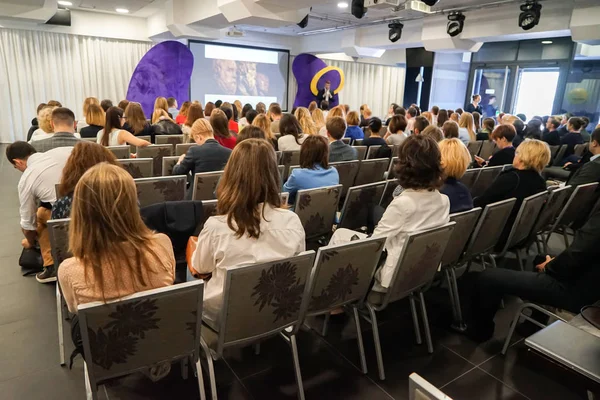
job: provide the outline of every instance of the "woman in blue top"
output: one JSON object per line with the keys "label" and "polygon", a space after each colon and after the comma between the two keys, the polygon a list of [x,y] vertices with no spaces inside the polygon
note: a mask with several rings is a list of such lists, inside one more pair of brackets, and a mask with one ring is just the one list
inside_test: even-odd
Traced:
{"label": "woman in blue top", "polygon": [[300,168],[293,169],[287,181],[283,186],[283,192],[290,193],[288,203],[292,206],[295,202],[296,193],[300,190],[331,186],[339,184],[339,175],[337,169],[329,166],[329,147],[326,139],[319,135],[309,135],[301,145],[300,156]]}
{"label": "woman in blue top", "polygon": [[356,111],[352,111],[347,114],[346,118],[347,126],[345,137],[354,140],[360,140],[364,139],[364,134],[363,130],[359,127],[360,121],[359,115]]}

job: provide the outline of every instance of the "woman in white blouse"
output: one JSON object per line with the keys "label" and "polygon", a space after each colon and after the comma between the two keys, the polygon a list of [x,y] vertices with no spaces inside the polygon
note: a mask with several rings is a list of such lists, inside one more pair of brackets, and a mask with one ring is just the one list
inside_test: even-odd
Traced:
{"label": "woman in white blouse", "polygon": [[[443,184],[443,171],[441,165],[441,155],[437,142],[429,136],[414,135],[407,138],[399,148],[398,159],[394,167],[399,183],[403,190],[388,206],[373,233],[373,237],[382,236],[387,238],[386,242],[387,258],[384,265],[379,268],[375,277],[375,284],[373,288],[375,292],[386,292],[390,284],[395,268],[408,234],[441,226],[449,222],[449,213],[450,203],[448,197],[442,194],[438,190]],[[366,235],[346,229],[337,229],[329,244],[338,244],[350,241],[354,234],[363,239]]]}
{"label": "woman in white blouse", "polygon": [[284,114],[280,121],[280,130],[281,136],[278,140],[278,147],[279,151],[299,151],[306,137],[304,133],[302,133],[302,129],[296,117],[290,114]]}
{"label": "woman in white blouse", "polygon": [[[123,110],[117,107],[110,107],[107,111],[105,125],[104,129],[99,131],[97,137],[97,143],[106,146],[118,146],[127,144],[142,147],[149,146],[151,143],[145,140],[136,137],[128,131],[122,129],[123,124],[126,122],[123,116]],[[108,131],[108,135],[104,133]]]}
{"label": "woman in white blouse", "polygon": [[227,269],[241,265],[258,263],[291,257],[305,250],[305,233],[298,216],[282,206],[279,193],[280,181],[275,151],[268,141],[261,139],[247,139],[237,144],[230,157],[217,189],[218,206],[217,215],[209,218],[198,238],[198,247],[192,256],[191,267],[201,275],[213,274],[205,286],[203,319],[215,330],[219,329],[219,315],[222,303],[222,295]]}

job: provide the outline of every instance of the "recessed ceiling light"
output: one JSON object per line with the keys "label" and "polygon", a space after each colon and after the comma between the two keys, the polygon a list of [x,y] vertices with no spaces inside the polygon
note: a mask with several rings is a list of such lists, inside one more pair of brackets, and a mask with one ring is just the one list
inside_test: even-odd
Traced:
{"label": "recessed ceiling light", "polygon": [[124,8],[116,8],[116,12],[120,13],[125,14],[129,13],[129,10]]}
{"label": "recessed ceiling light", "polygon": [[545,40],[540,43],[544,44],[552,44],[553,42],[549,40]]}
{"label": "recessed ceiling light", "polygon": [[346,8],[348,7],[348,3],[346,2],[339,2],[338,5],[339,8]]}
{"label": "recessed ceiling light", "polygon": [[62,6],[70,6],[74,5],[71,3],[73,2],[67,1],[60,0],[59,2],[58,0],[58,4]]}

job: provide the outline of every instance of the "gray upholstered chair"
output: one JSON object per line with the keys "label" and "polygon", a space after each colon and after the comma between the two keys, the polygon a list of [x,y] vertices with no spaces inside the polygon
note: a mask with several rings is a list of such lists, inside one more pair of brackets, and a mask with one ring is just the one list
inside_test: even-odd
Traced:
{"label": "gray upholstered chair", "polygon": [[199,356],[200,352],[201,326],[204,282],[199,280],[141,292],[122,299],[106,303],[98,302],[79,305],[78,313],[85,357],[84,369],[88,398],[97,399],[98,386],[109,380],[149,368],[161,363],[181,360],[185,379],[187,371],[187,361],[191,359],[196,369],[200,398],[206,399]]}
{"label": "gray upholstered chair", "polygon": [[361,145],[359,145],[353,146],[356,151],[357,151],[357,155],[359,160],[363,160],[366,158],[367,150],[368,150],[367,146],[363,146],[361,140]]}
{"label": "gray upholstered chair", "polygon": [[397,187],[400,185],[397,179],[389,179],[386,181],[386,185],[380,202],[380,206],[386,209],[393,200],[394,198],[393,194]]}
{"label": "gray upholstered chair", "polygon": [[282,185],[284,181],[285,183],[284,176],[285,170],[285,166],[283,165],[278,165],[278,169],[280,180],[280,182]]}
{"label": "gray upholstered chair", "polygon": [[354,146],[362,146],[363,140],[364,139],[355,139],[352,144]]}
{"label": "gray upholstered chair", "polygon": [[[135,136],[138,138],[142,140],[144,140],[148,142],[151,142],[151,136]],[[137,147],[133,145],[130,145],[130,153],[136,153],[137,151]]]}
{"label": "gray upholstered chair", "polygon": [[92,137],[88,138],[81,138],[82,141],[97,143],[97,138],[95,137]]}
{"label": "gray upholstered chair", "polygon": [[290,166],[294,165],[295,166],[300,164],[300,150],[296,151],[283,151],[282,154],[280,164],[285,166],[283,175],[282,176],[282,182],[286,182],[285,181],[289,175],[290,171]]}
{"label": "gray upholstered chair", "polygon": [[371,145],[373,146],[369,146],[368,149],[365,160],[375,159],[377,151],[383,146],[380,145]]}
{"label": "gray upholstered chair", "polygon": [[322,335],[326,336],[331,311],[343,307],[354,315],[357,330],[359,351],[362,373],[367,374],[367,368],[358,312],[358,308],[362,305],[368,293],[385,244],[385,237],[353,241],[345,244],[328,246],[319,248],[311,278],[309,297],[311,298],[306,317],[325,315]]}
{"label": "gray upholstered chair", "polygon": [[192,200],[211,200],[215,199],[215,192],[219,181],[223,175],[224,171],[218,171],[214,172],[197,173],[194,177]]}
{"label": "gray upholstered chair", "polygon": [[169,156],[167,157],[163,157],[162,162],[162,176],[170,176],[172,175],[174,166],[176,165],[180,157],[176,156]]}
{"label": "gray upholstered chair", "polygon": [[342,185],[336,185],[327,187],[313,189],[299,190],[296,195],[295,206],[295,211],[298,215],[305,230],[306,240],[327,236],[331,234],[333,225],[337,211],[342,189]]}
{"label": "gray upholstered chair", "polygon": [[217,204],[218,206],[217,200],[204,200],[203,202],[202,200],[203,216],[202,225],[204,225],[208,219],[209,218],[216,215],[217,213]]}
{"label": "gray upholstered chair", "polygon": [[588,148],[589,147],[589,143],[583,143],[585,144],[581,144],[575,145],[574,150],[574,155],[578,157],[582,157],[585,152]]}
{"label": "gray upholstered chair", "polygon": [[480,152],[483,145],[483,141],[470,141],[467,146],[467,148],[469,151],[472,157],[477,156],[478,156]]}
{"label": "gray upholstered chair", "polygon": [[563,159],[568,147],[566,144],[565,145],[561,145],[555,157],[552,165],[556,167],[562,167],[564,164]]}
{"label": "gray upholstered chair", "polygon": [[[69,230],[70,218],[65,219],[49,220],[47,224],[53,261],[57,272],[61,263],[66,259],[72,256],[69,251]],[[56,295],[57,317],[58,327],[59,349],[60,364],[65,365],[66,357],[64,343],[66,339],[64,334],[63,323],[64,319],[63,317],[64,313],[69,313],[61,291],[59,282],[57,282],[56,289]]]}
{"label": "gray upholstered chair", "polygon": [[345,228],[358,231],[362,230],[369,225],[369,221],[372,217],[373,208],[380,203],[384,192],[387,181],[351,187],[348,192],[341,211],[341,216],[338,228]]}
{"label": "gray upholstered chair", "polygon": [[353,186],[359,169],[359,161],[346,161],[344,162],[338,162],[330,163],[329,165],[337,169],[339,176],[339,183],[343,185],[342,193],[342,197],[345,196],[349,188]]}
{"label": "gray upholstered chair", "polygon": [[465,330],[466,328],[462,321],[462,314],[457,283],[456,272],[456,268],[461,265],[462,258],[467,244],[472,233],[483,210],[479,207],[471,210],[450,215],[450,221],[456,223],[455,228],[449,240],[441,261],[442,270],[446,279],[450,301],[452,306],[454,327],[460,330]]}
{"label": "gray upholstered chair", "polygon": [[482,142],[482,147],[480,151],[479,156],[485,160],[487,160],[497,151],[497,147],[495,142],[490,140],[486,140]]}
{"label": "gray upholstered chair", "polygon": [[394,168],[396,161],[397,163],[398,158],[399,157],[395,156],[391,158],[388,169],[386,179],[389,180],[396,178]]}
{"label": "gray upholstered chair", "polygon": [[388,169],[390,160],[387,158],[380,158],[378,159],[373,159],[365,160],[361,161],[359,169],[354,185],[358,186],[371,183],[379,182],[385,179],[384,176],[385,173]]}
{"label": "gray upholstered chair", "polygon": [[134,179],[143,178],[149,178],[153,177],[153,165],[154,163],[152,158],[136,158],[134,159],[118,160],[119,162],[124,168]]}
{"label": "gray upholstered chair", "polygon": [[538,254],[550,254],[549,250],[543,238],[543,234],[549,231],[554,223],[559,213],[571,195],[573,190],[572,186],[568,185],[563,187],[549,189],[549,196],[532,231],[527,248],[535,242],[538,250]]}
{"label": "gray upholstered chair", "polygon": [[276,151],[276,156],[278,164],[278,165],[282,165],[281,163],[283,155],[282,156],[282,151]]}
{"label": "gray upholstered chair", "polygon": [[366,305],[367,312],[361,312],[361,316],[371,323],[373,334],[380,380],[385,380],[385,374],[376,313],[385,309],[388,304],[408,297],[410,302],[417,344],[422,344],[415,302],[418,296],[427,345],[429,353],[433,353],[433,348],[423,292],[432,281],[438,269],[448,241],[456,225],[452,222],[440,227],[407,235],[406,240],[393,273],[390,285],[386,293],[378,293],[373,291],[369,294]]}
{"label": "gray upholstered chair", "polygon": [[130,149],[129,145],[123,145],[121,146],[107,146],[107,149],[111,151],[117,159],[129,159],[130,157]]}
{"label": "gray upholstered chair", "polygon": [[183,134],[179,135],[156,135],[155,138],[156,145],[171,144],[173,148],[173,153],[175,153],[177,144],[183,144]]}
{"label": "gray upholstered chair", "polygon": [[559,150],[561,146],[559,145],[552,145],[550,146],[549,146],[551,153],[550,161],[549,162],[548,166],[552,166],[553,163]]}
{"label": "gray upholstered chair", "polygon": [[341,138],[342,142],[349,145],[351,143],[351,139],[349,138],[342,138],[342,140]]}
{"label": "gray upholstered chair", "polygon": [[409,377],[409,400],[453,400],[446,395],[440,390],[416,373],[412,373]]}
{"label": "gray upholstered chair", "polygon": [[474,186],[476,182],[481,171],[481,169],[477,168],[479,169],[468,169],[463,176],[458,180],[469,189],[471,190]]}
{"label": "gray upholstered chair", "polygon": [[[270,337],[279,335],[288,328],[287,335],[281,335],[291,346],[299,398],[304,400],[304,394],[296,341],[296,334],[302,322],[301,318],[309,304],[308,284],[315,256],[315,252],[309,251],[294,257],[253,265],[233,267],[227,269],[223,292],[223,301],[218,319],[218,326],[203,326],[201,343],[204,358],[207,358],[212,398],[217,400],[216,383],[213,361],[222,358],[224,349],[231,346],[251,345]],[[279,279],[286,283],[284,287],[273,287],[271,279]]]}
{"label": "gray upholstered chair", "polygon": [[288,203],[289,197],[289,193],[287,192],[281,192],[280,194],[281,204],[284,205]]}
{"label": "gray upholstered chair", "polygon": [[184,143],[180,144],[176,144],[175,147],[175,154],[176,156],[180,156],[184,154],[187,154],[188,150],[192,147],[199,146],[195,143]]}
{"label": "gray upholstered chair", "polygon": [[493,183],[503,170],[504,166],[499,166],[497,167],[490,167],[482,168],[475,183],[471,188],[471,193],[474,198],[482,195]]}
{"label": "gray upholstered chair", "polygon": [[153,158],[153,172],[155,177],[162,176],[162,158],[174,155],[173,154],[173,146],[169,144],[164,145],[153,145],[145,147],[139,147],[137,150],[137,158]]}
{"label": "gray upholstered chair", "polygon": [[187,176],[183,175],[178,175],[174,176],[134,179],[137,189],[138,197],[138,201],[141,208],[158,203],[169,201],[179,201],[184,200],[185,196]]}

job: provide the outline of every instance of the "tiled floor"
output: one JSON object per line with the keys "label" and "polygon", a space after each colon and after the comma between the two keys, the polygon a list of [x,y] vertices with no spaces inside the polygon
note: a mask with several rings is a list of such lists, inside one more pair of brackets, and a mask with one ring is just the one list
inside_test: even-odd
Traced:
{"label": "tiled floor", "polygon": [[[387,377],[385,381],[378,380],[371,332],[366,327],[364,336],[369,372],[366,376],[359,373],[356,341],[340,339],[344,321],[333,321],[328,335],[324,339],[314,331],[302,331],[298,338],[301,367],[307,399],[408,399],[408,375],[416,371],[456,400],[473,399],[506,399],[559,400],[584,399],[584,392],[568,387],[569,382],[555,377],[536,367],[532,367],[526,350],[518,336],[506,357],[499,355],[512,313],[511,303],[498,313],[496,338],[479,346],[465,337],[448,331],[435,324],[447,312],[444,306],[447,297],[441,292],[432,291],[428,297],[432,324],[435,352],[429,356],[424,345],[415,345],[411,321],[405,303],[396,304],[383,313],[380,331]],[[21,239],[16,188],[20,175],[4,158],[4,147],[0,146],[0,264],[3,273],[0,285],[0,399],[84,399],[85,395],[81,358],[76,361],[72,370],[59,366],[58,344],[54,285],[40,285],[31,277],[20,277],[18,263]],[[260,356],[256,356],[250,347],[228,351],[226,358],[215,365],[220,399],[294,399],[296,394],[291,355],[287,344],[278,338],[263,343]],[[121,379],[100,389],[100,399],[198,399],[198,391],[193,379],[182,380],[178,365],[174,365],[171,375],[154,384],[141,374]]]}

